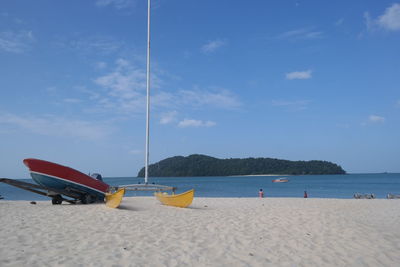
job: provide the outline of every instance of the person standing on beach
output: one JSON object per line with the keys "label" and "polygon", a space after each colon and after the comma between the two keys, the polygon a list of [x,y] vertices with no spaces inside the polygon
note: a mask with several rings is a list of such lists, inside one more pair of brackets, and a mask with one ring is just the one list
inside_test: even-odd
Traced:
{"label": "person standing on beach", "polygon": [[259,198],[263,198],[264,196],[263,189],[260,189],[259,192]]}

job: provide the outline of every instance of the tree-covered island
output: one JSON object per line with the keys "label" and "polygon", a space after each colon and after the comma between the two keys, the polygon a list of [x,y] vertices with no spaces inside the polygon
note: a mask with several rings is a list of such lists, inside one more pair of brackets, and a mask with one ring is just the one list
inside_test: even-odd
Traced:
{"label": "tree-covered island", "polygon": [[[346,172],[337,164],[326,161],[315,160],[307,161],[293,161],[269,158],[249,158],[241,159],[237,158],[225,159],[220,159],[204,155],[195,154],[186,157],[180,156],[176,156],[165,159],[153,164],[149,165],[149,176],[158,177],[184,177],[207,176],[222,176],[245,175],[259,175],[266,174],[289,175],[311,175],[334,174],[345,174]],[[144,167],[138,172],[138,177],[144,177]]]}

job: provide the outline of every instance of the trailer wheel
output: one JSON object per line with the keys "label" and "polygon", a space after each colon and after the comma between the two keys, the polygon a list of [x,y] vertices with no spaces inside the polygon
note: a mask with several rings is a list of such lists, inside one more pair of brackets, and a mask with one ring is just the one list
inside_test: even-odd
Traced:
{"label": "trailer wheel", "polygon": [[62,200],[63,202],[61,195],[57,195],[52,198],[52,203],[53,205],[57,205],[62,204]]}
{"label": "trailer wheel", "polygon": [[88,204],[93,203],[93,199],[91,195],[87,194],[82,197],[81,202],[83,204]]}

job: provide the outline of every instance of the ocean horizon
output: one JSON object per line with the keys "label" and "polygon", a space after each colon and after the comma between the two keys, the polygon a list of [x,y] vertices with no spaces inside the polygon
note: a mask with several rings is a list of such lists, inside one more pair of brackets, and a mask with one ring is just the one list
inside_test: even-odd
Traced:
{"label": "ocean horizon", "polygon": [[[206,177],[149,177],[148,183],[160,184],[177,187],[177,193],[181,192],[194,188],[196,197],[258,197],[258,191],[263,188],[264,197],[302,198],[306,190],[309,198],[330,198],[351,199],[355,193],[366,194],[374,194],[376,198],[386,198],[387,194],[400,194],[400,173],[367,173],[365,174],[323,175],[296,175],[230,176]],[[7,200],[48,200],[49,198],[5,184],[0,183],[0,194]],[[144,183],[144,178],[140,177],[105,177],[103,181],[113,186],[142,183]],[[129,191],[125,196],[152,196],[152,192],[141,192]],[[286,183],[273,183],[272,179],[287,177],[290,181]],[[33,179],[19,179],[26,182],[34,183]]]}

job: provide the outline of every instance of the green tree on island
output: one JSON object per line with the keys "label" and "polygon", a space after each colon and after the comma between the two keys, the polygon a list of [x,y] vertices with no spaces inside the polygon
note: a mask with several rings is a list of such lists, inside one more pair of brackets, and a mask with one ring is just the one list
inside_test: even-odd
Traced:
{"label": "green tree on island", "polygon": [[[293,161],[269,158],[249,158],[241,159],[237,158],[225,159],[220,159],[204,155],[195,154],[186,157],[178,156],[167,158],[149,166],[149,175],[155,177],[174,177],[213,176],[251,175],[269,174],[286,175],[310,175],[333,174],[345,174],[346,172],[339,165],[326,161],[315,160],[307,161]],[[138,177],[144,177],[144,167],[138,172]]]}

